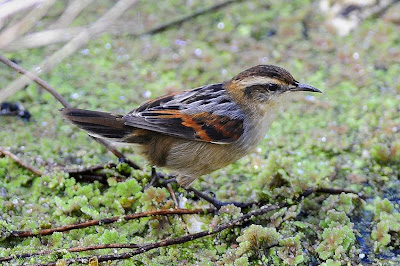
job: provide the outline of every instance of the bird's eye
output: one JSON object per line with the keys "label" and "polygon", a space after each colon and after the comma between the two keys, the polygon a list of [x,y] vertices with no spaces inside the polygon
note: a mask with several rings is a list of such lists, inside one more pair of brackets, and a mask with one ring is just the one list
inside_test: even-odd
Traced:
{"label": "bird's eye", "polygon": [[273,91],[275,91],[279,89],[279,85],[277,84],[272,83],[268,84],[268,90]]}

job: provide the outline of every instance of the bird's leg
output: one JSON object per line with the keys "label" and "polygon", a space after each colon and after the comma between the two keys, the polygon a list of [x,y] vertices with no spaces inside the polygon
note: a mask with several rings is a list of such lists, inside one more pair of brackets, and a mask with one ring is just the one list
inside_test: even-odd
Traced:
{"label": "bird's leg", "polygon": [[[191,187],[187,188],[181,186],[188,192],[193,192],[196,197],[203,199],[210,203],[218,210],[223,206],[232,204],[238,207],[244,208],[252,206],[256,202],[236,202],[238,201],[224,202],[220,201],[215,198],[210,196]],[[152,168],[152,179],[148,185],[148,187],[153,186],[163,186],[167,188],[171,196],[174,201],[176,208],[179,206],[177,199],[171,185],[172,182],[177,182],[176,178],[174,177],[167,179],[165,179],[163,174],[157,172],[153,166]]]}
{"label": "bird's leg", "polygon": [[176,178],[172,177],[174,178],[165,179],[163,174],[157,173],[156,169],[153,166],[152,169],[152,178],[150,182],[147,187],[159,185],[164,186],[167,188],[174,202],[176,208],[180,207],[176,196],[172,188],[171,183],[176,182]]}
{"label": "bird's leg", "polygon": [[171,185],[171,183],[167,183],[167,188],[170,194],[172,199],[173,199],[175,207],[177,210],[179,207],[179,203]]}
{"label": "bird's leg", "polygon": [[234,201],[230,202],[222,202],[213,197],[210,196],[191,187],[190,187],[186,189],[188,192],[193,192],[196,196],[205,200],[212,204],[218,211],[222,206],[232,204],[238,207],[243,208],[249,207],[256,203],[254,202],[238,202]]}
{"label": "bird's leg", "polygon": [[176,178],[174,177],[168,178],[170,179],[165,179],[163,174],[157,172],[155,168],[153,166],[152,168],[152,172],[151,174],[152,178],[149,184],[148,183],[148,187],[153,186],[160,185],[167,186],[167,184],[171,183],[176,182]]}

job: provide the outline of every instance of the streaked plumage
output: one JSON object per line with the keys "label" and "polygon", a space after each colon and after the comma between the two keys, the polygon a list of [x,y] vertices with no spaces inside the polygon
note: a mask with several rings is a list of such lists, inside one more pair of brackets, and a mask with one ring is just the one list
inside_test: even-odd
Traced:
{"label": "streaked plumage", "polygon": [[62,113],[70,121],[94,136],[108,139],[113,141],[136,144],[137,150],[142,155],[154,166],[165,167],[175,172],[178,176],[178,183],[186,188],[198,177],[223,167],[239,159],[253,150],[263,138],[279,110],[289,99],[290,92],[297,91],[304,91],[321,92],[310,86],[301,84],[294,79],[291,74],[282,68],[270,65],[259,65],[242,72],[227,82],[208,85],[191,90],[167,95],[146,102],[124,116],[101,112],[69,108],[63,109]]}

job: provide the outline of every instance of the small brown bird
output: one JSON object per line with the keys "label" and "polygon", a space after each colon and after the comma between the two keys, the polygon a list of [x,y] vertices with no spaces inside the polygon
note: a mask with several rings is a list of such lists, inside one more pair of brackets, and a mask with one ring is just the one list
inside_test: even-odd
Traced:
{"label": "small brown bird", "polygon": [[226,82],[203,86],[192,90],[169,94],[146,102],[124,116],[109,113],[70,108],[63,109],[62,114],[73,123],[93,136],[117,142],[136,144],[138,152],[146,158],[152,166],[163,167],[171,170],[177,174],[177,182],[187,189],[197,177],[210,173],[227,165],[239,159],[249,153],[261,142],[281,107],[284,107],[294,93],[299,91],[322,92],[311,86],[302,84],[295,80],[289,72],[282,68],[271,65],[258,65],[242,72]]}

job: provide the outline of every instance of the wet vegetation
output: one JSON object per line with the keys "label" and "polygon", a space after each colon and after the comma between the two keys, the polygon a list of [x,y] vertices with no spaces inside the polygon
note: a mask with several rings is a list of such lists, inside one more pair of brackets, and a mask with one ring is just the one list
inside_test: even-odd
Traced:
{"label": "wet vegetation", "polygon": [[[286,68],[301,82],[311,84],[324,92],[320,95],[301,95],[282,111],[265,138],[254,153],[225,168],[197,180],[194,185],[198,190],[214,192],[219,199],[242,201],[263,200],[270,203],[289,202],[311,187],[329,187],[351,189],[367,196],[365,201],[352,194],[310,196],[297,205],[254,219],[244,226],[182,244],[153,250],[117,263],[129,265],[216,265],[297,265],[397,264],[400,260],[400,44],[400,4],[395,5],[382,15],[362,21],[348,36],[340,37],[325,25],[327,17],[318,11],[318,1],[245,1],[231,5],[217,12],[204,15],[167,31],[138,38],[105,34],[95,40],[42,77],[76,107],[125,114],[145,100],[167,93],[227,80],[242,70],[257,64],[275,64]],[[206,230],[243,215],[244,210],[231,206],[223,207],[218,214],[205,214],[149,217],[38,237],[18,239],[8,237],[12,230],[36,230],[85,221],[144,211],[169,208],[175,206],[166,188],[145,188],[151,180],[151,169],[134,170],[120,163],[115,171],[106,171],[107,184],[79,182],[64,170],[116,161],[115,157],[87,135],[62,119],[58,110],[61,106],[52,96],[33,83],[8,100],[21,103],[31,114],[29,121],[11,116],[0,116],[0,144],[46,173],[39,178],[7,157],[0,157],[0,256],[109,243],[147,243]],[[123,16],[135,19],[138,32],[214,3],[214,1],[170,1],[142,1]],[[55,46],[4,54],[28,69],[42,60]],[[91,256],[115,252],[106,249],[78,253],[60,253],[17,260],[12,263],[39,263],[82,256]],[[175,187],[182,208],[205,208],[208,203],[195,199],[180,188]],[[19,75],[0,64],[0,87],[4,87]],[[129,147],[121,146],[128,157],[144,166],[145,162]],[[97,15],[98,9],[89,10],[74,23],[85,23]],[[113,1],[100,1],[101,8],[109,8]],[[56,16],[63,7],[60,2],[53,12]]]}

